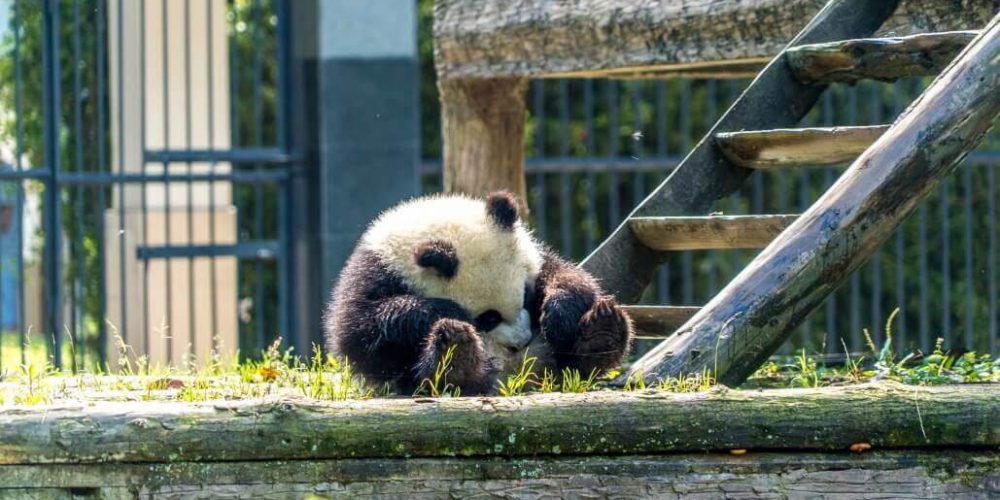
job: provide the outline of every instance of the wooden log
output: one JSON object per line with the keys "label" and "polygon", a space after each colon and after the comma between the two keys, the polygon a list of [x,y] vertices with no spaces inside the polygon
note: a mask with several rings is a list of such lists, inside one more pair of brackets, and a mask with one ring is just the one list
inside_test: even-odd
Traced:
{"label": "wooden log", "polygon": [[637,337],[663,337],[673,332],[691,318],[700,308],[689,306],[652,306],[630,305],[624,308],[632,320]]}
{"label": "wooden log", "polygon": [[794,329],[885,241],[918,204],[978,144],[1000,113],[1000,15],[984,31],[867,152],[857,159],[836,183],[680,330],[631,366],[630,373],[643,373],[651,377],[668,377],[710,369],[726,384],[739,384],[769,357],[792,333]]}
{"label": "wooden log", "polygon": [[[662,73],[672,67],[715,63],[721,72],[727,72],[725,62],[763,62],[778,54],[824,5],[824,0],[508,0],[436,0],[434,16],[435,59],[440,79],[582,75],[593,76],[616,70],[648,68]],[[937,0],[903,0],[880,32],[901,36],[927,32],[979,29],[1000,9],[999,0],[964,0],[957,2]]]}
{"label": "wooden log", "polygon": [[900,37],[861,39],[806,45],[792,48],[785,53],[791,68],[797,78],[806,83],[828,83],[837,82],[853,84],[862,79],[871,79],[889,82],[906,77],[935,75],[945,68],[964,47],[977,35],[978,31],[956,31],[952,32],[929,33]]}
{"label": "wooden log", "polygon": [[986,498],[1000,494],[1000,460],[995,453],[950,450],[906,451],[876,451],[863,454],[806,453],[692,454],[523,458],[354,459],[301,461],[184,462],[145,464],[67,464],[0,466],[0,497],[25,498],[177,499],[200,498],[460,498],[480,496],[495,498],[622,498],[735,497],[744,498],[825,497],[834,492],[843,497],[918,498]]}
{"label": "wooden log", "polygon": [[607,391],[578,394],[541,394],[504,398],[401,399],[333,402],[294,399],[203,403],[94,403],[0,410],[0,464],[185,462],[190,461],[291,460],[473,456],[513,457],[555,455],[653,453],[736,449],[847,450],[850,445],[863,440],[876,448],[907,447],[1000,446],[1000,384],[924,387],[884,383],[833,388],[754,391],[717,390],[701,393],[678,394],[659,391],[628,392]]}
{"label": "wooden log", "polygon": [[862,126],[819,128],[782,129],[755,131],[726,132],[715,134],[715,141],[728,159],[738,165],[748,168],[761,169],[806,166],[827,166],[852,162],[888,129],[888,125]]}
{"label": "wooden log", "polygon": [[[823,90],[823,86],[803,84],[791,75],[784,58],[775,58],[768,65],[666,180],[635,209],[630,216],[700,215],[711,212],[712,204],[741,188],[752,170],[733,164],[724,156],[711,138],[716,133],[726,131],[771,129],[795,126],[814,104]],[[667,254],[651,250],[638,240],[625,221],[581,265],[600,281],[605,290],[614,294],[621,303],[633,303],[637,301]],[[834,0],[828,4],[790,44],[791,46],[870,36],[894,10],[896,1]]]}
{"label": "wooden log", "polygon": [[522,204],[526,205],[523,147],[524,126],[527,114],[524,101],[527,80],[515,78],[498,78],[486,80],[439,80],[438,84],[442,102],[442,133],[444,138],[443,165],[443,182],[445,191],[481,196],[495,190],[506,189],[517,195]]}
{"label": "wooden log", "polygon": [[766,246],[798,217],[797,215],[713,215],[708,216],[636,217],[628,219],[629,226],[639,240],[649,248],[661,251],[762,248]]}

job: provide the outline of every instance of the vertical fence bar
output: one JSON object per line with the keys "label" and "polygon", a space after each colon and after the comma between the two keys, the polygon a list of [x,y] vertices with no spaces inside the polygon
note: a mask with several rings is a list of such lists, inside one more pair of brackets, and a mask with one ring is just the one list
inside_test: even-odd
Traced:
{"label": "vertical fence bar", "polygon": [[[170,130],[170,110],[169,73],[169,17],[167,0],[162,0],[162,79],[163,93],[162,97],[164,114],[163,119],[164,132],[163,137],[163,144],[165,149],[171,149]],[[162,165],[164,176],[163,186],[164,192],[164,217],[165,223],[164,232],[166,245],[172,245],[171,217],[172,203],[169,177],[170,167],[170,162],[165,160]],[[169,328],[169,323],[173,318],[172,300],[173,296],[172,277],[172,258],[168,256],[165,261],[166,269],[166,323],[165,327]],[[166,348],[166,359],[168,364],[173,364],[173,336],[167,331],[161,331],[161,335],[165,334]]]}
{"label": "vertical fence bar", "polygon": [[945,345],[953,348],[953,340],[951,336],[951,310],[950,295],[951,289],[950,224],[950,209],[949,205],[951,191],[949,178],[943,178],[939,192],[940,198],[940,205],[939,209],[941,242],[942,246],[941,255],[941,272],[942,276],[941,297],[941,332],[945,340]]}
{"label": "vertical fence bar", "polygon": [[[106,69],[105,50],[107,33],[105,0],[96,0],[97,34],[96,46],[97,72],[96,78],[97,106],[97,152],[98,164],[96,170],[100,172],[111,166],[107,164],[105,137],[106,118],[105,114],[106,104],[106,88],[105,73]],[[97,248],[99,268],[98,273],[98,303],[97,308],[99,316],[96,321],[98,332],[98,368],[105,367],[107,361],[106,292],[105,230],[104,219],[104,212],[106,203],[104,186],[98,186],[97,191],[97,207],[95,215],[97,219]]]}
{"label": "vertical fence bar", "polygon": [[[570,173],[564,169],[559,176],[559,185],[560,243],[562,255],[568,258],[572,258],[573,254],[572,236],[573,232],[573,219],[571,215],[571,196]],[[570,121],[570,107],[568,91],[568,81],[561,78],[558,82],[559,128],[559,157],[564,160],[569,157],[570,143],[569,133]]]}
{"label": "vertical fence bar", "polygon": [[[884,331],[880,326],[883,320],[882,295],[882,251],[880,245],[874,252],[870,259],[871,279],[872,279],[870,304],[871,308],[871,325],[874,337],[881,346]],[[870,92],[869,96],[870,122],[873,126],[882,122],[881,104],[877,85],[867,82]]]}
{"label": "vertical fence bar", "polygon": [[[532,113],[535,123],[535,157],[536,161],[540,160],[545,157],[545,129],[546,125],[545,112],[545,96],[544,81],[535,79],[532,83],[533,100]],[[540,167],[536,173],[534,190],[537,198],[533,209],[536,223],[540,237],[543,241],[548,241],[547,234],[547,218],[546,214],[547,196],[545,182],[545,172]]]}
{"label": "vertical fence bar", "polygon": [[[619,121],[618,82],[611,80],[606,80],[609,127],[608,136],[609,143],[608,156],[612,165],[617,161],[619,153],[618,127]],[[609,231],[617,226],[620,221],[620,207],[618,173],[615,167],[609,169],[608,177],[609,191],[609,202],[608,225]]]}
{"label": "vertical fence bar", "polygon": [[59,5],[57,0],[46,0],[43,5],[42,13],[43,25],[43,127],[45,163],[50,170],[50,174],[45,183],[45,214],[44,223],[45,239],[46,315],[47,323],[44,334],[52,336],[51,351],[53,365],[57,368],[62,368],[61,335],[62,317],[60,231],[61,227],[59,185],[60,158],[59,131],[61,100],[60,86],[61,82],[59,59],[60,48],[59,23]]}
{"label": "vertical fence bar", "polygon": [[964,347],[968,350],[973,350],[975,301],[973,271],[973,236],[972,232],[973,216],[972,203],[974,195],[972,181],[973,165],[967,161],[961,166],[963,176],[964,238],[964,277],[966,293],[966,298],[964,340]]}
{"label": "vertical fence bar", "polygon": [[[139,34],[140,52],[139,56],[140,64],[140,91],[141,95],[140,104],[140,149],[144,152],[147,147],[146,116],[147,84],[146,42],[145,29],[141,29]],[[141,263],[143,276],[142,297],[142,335],[146,352],[150,351],[154,339],[149,327],[150,319],[149,285],[150,265],[150,259],[144,259]],[[140,236],[142,245],[147,245],[149,241],[149,219],[147,183],[145,177],[148,172],[148,163],[143,159],[140,168],[144,178],[140,185],[141,232]],[[139,6],[140,16],[144,27],[146,23],[146,0],[140,0]],[[168,147],[165,143],[164,148]]]}
{"label": "vertical fence bar", "polygon": [[[215,87],[214,28],[214,1],[206,1],[206,31],[207,93],[208,119],[207,142],[209,151],[215,151]],[[217,342],[220,331],[218,310],[218,298],[217,259],[214,255],[209,257],[210,314],[211,334],[211,353],[216,354],[220,352],[220,347]],[[216,242],[216,221],[215,212],[216,208],[214,175],[217,168],[217,162],[213,161],[209,163],[210,176],[208,182],[209,244],[214,246]],[[283,256],[286,250],[283,247],[282,252]],[[231,347],[238,349],[239,345]],[[235,128],[236,124],[229,124]]]}
{"label": "vertical fence bar", "polygon": [[[668,122],[666,108],[666,83],[659,79],[656,83],[656,108],[657,130],[657,155],[661,158],[666,159],[669,153],[667,124]],[[659,266],[657,273],[657,304],[668,304],[670,299],[669,288],[669,262]]]}
{"label": "vertical fence bar", "polygon": [[996,239],[997,226],[996,221],[996,194],[995,165],[987,165],[987,178],[988,192],[987,205],[989,225],[988,232],[987,273],[989,302],[988,307],[988,332],[989,336],[988,345],[991,355],[1000,356],[997,347],[998,338],[997,323],[997,290],[996,257],[997,250]]}
{"label": "vertical fence bar", "polygon": [[[262,50],[254,50],[252,64],[253,77],[252,100],[252,108],[254,120],[254,132],[253,145],[260,148],[263,144],[263,131],[262,70]],[[265,342],[264,283],[264,266],[262,260],[258,259],[254,263],[255,276],[254,281],[254,319],[256,344],[258,351],[264,348]],[[254,237],[258,239],[264,239],[264,224],[263,211],[264,199],[263,188],[261,184],[254,184]],[[253,25],[253,34],[254,46],[258,48],[262,47],[262,9],[260,0],[254,0],[251,6],[251,17]],[[259,174],[263,169],[262,164],[256,163],[254,167]]]}
{"label": "vertical fence bar", "polygon": [[[24,152],[23,95],[23,76],[20,52],[21,48],[21,30],[23,21],[21,0],[15,0],[14,7],[14,41],[15,93],[15,126],[16,130],[15,149],[15,167],[18,174],[23,173],[24,167],[22,160]],[[19,321],[18,330],[20,350],[20,361],[22,365],[26,364],[26,355],[27,343],[25,310],[24,239],[23,235],[24,229],[22,225],[17,237],[18,242],[17,271],[19,279],[18,292],[19,296],[18,307]],[[25,200],[24,181],[18,180],[16,186],[16,217],[22,222],[24,217],[23,210]]]}
{"label": "vertical fence bar", "polygon": [[[586,217],[587,223],[585,234],[586,253],[592,252],[596,246],[596,240],[595,236],[596,230],[599,226],[596,212],[595,191],[596,176],[593,168],[587,168],[586,173],[587,196],[586,209]],[[587,155],[596,156],[594,132],[594,81],[588,78],[584,80],[583,95],[583,103],[585,115],[585,143]],[[602,237],[605,232],[601,232]]]}
{"label": "vertical fence bar", "polygon": [[[290,94],[293,90],[289,84],[289,68],[291,55],[289,47],[290,37],[290,18],[289,1],[279,1],[276,6],[278,22],[275,47],[278,64],[278,72],[276,80],[276,137],[279,149],[286,153],[290,153],[291,140],[289,123],[291,110],[289,105],[291,101]],[[290,185],[286,179],[279,186],[279,236],[281,243],[281,251],[278,256],[279,288],[279,317],[284,348],[288,346],[289,338],[294,330],[293,318],[289,310],[291,306],[289,299],[291,274],[289,254],[292,251],[290,233],[291,224],[288,200]]]}
{"label": "vertical fence bar", "polygon": [[[855,270],[850,277],[850,293],[849,297],[850,317],[850,329],[851,349],[857,350],[862,346],[861,335],[862,324],[861,315],[861,273]],[[847,121],[849,125],[856,125],[858,121],[857,116],[858,110],[857,87],[849,87],[847,91],[848,106],[847,107]]]}
{"label": "vertical fence bar", "polygon": [[[124,224],[125,218],[125,196],[123,179],[125,174],[125,150],[124,141],[118,140],[118,233],[119,259],[119,273],[121,324],[119,332],[121,343],[127,345],[129,337],[128,326],[128,310],[126,306],[126,271],[125,262],[126,248],[125,244],[126,232]],[[117,6],[116,27],[117,37],[119,41],[117,49],[117,104],[118,132],[125,130],[124,115],[124,88],[125,82],[122,69],[124,68],[122,40],[124,41],[123,0],[118,0]]]}
{"label": "vertical fence bar", "polygon": [[[707,253],[705,271],[707,275],[707,283],[708,295],[705,299],[710,300],[717,292],[719,287],[717,274],[719,257],[719,252],[710,249]],[[706,103],[705,114],[703,121],[706,130],[710,130],[716,119],[716,102],[717,96],[715,80],[709,80],[705,82],[706,88]]]}
{"label": "vertical fence bar", "polygon": [[[81,278],[85,272],[84,267],[83,249],[79,247],[83,240],[83,189],[79,185],[74,188],[75,197],[74,204],[75,211],[74,218],[75,238],[70,242],[71,256],[76,256],[76,267],[72,282],[72,303],[70,310],[73,317],[70,321],[70,341],[79,357],[79,366],[85,366],[85,342],[81,342],[83,300]],[[80,0],[73,0],[73,48],[74,60],[78,62],[73,67],[73,80],[74,124],[73,128],[74,158],[74,168],[77,173],[83,172],[83,139],[81,77],[81,68],[82,54],[80,34]],[[75,355],[71,361],[73,373],[77,371],[78,364]]]}
{"label": "vertical fence bar", "polygon": [[[691,100],[691,83],[688,79],[681,80],[680,118],[681,144],[682,155],[686,155],[690,150],[692,145]],[[691,305],[695,304],[694,291],[693,262],[693,254],[689,251],[683,251],[681,255],[682,277],[682,299],[684,305]]]}
{"label": "vertical fence bar", "polygon": [[[191,0],[185,0],[184,7],[184,19],[185,95],[185,146],[190,149],[193,145],[192,134],[192,101],[191,94],[192,90],[191,77],[192,64],[191,49]],[[194,257],[189,255],[187,260],[188,274],[188,328],[189,342],[187,351],[191,361],[196,362],[198,332],[196,332],[195,312]],[[194,242],[193,184],[190,178],[186,184],[187,198],[187,244],[191,246]],[[193,165],[189,160],[186,164],[188,174],[193,174]],[[210,206],[209,207],[209,219],[212,215]]]}
{"label": "vertical fence bar", "polygon": [[[837,329],[837,300],[836,293],[831,293],[826,300],[825,311],[826,344],[840,348],[842,336],[838,335]],[[831,126],[834,120],[833,111],[833,93],[829,90],[822,95],[822,121],[825,126]],[[828,167],[823,170],[823,190],[827,189],[834,183],[834,168]]]}
{"label": "vertical fence bar", "polygon": [[[908,315],[906,297],[905,239],[906,233],[905,223],[896,229],[894,238],[895,242],[896,294],[896,306],[902,310],[897,318],[898,326],[898,332],[896,336],[895,345],[897,352],[901,352],[907,344],[908,335],[906,319]],[[898,117],[903,108],[902,92],[905,90],[898,80],[893,85],[893,117]],[[922,350],[928,346],[921,346]]]}

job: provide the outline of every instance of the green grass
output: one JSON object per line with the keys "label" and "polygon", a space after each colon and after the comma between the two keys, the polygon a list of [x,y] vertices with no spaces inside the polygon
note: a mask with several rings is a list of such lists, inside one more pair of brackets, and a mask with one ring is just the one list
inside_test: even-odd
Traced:
{"label": "green grass", "polygon": [[[392,396],[390,387],[369,385],[346,361],[322,353],[316,347],[309,357],[295,356],[291,349],[282,350],[278,341],[261,353],[260,359],[240,361],[238,355],[228,359],[214,358],[202,367],[152,367],[141,357],[136,357],[127,346],[120,346],[119,366],[73,371],[54,370],[44,345],[35,341],[25,350],[26,363],[21,364],[19,343],[12,334],[3,337],[3,365],[0,369],[0,405],[35,405],[63,400],[160,401],[200,401],[257,398],[274,395],[304,397],[318,400],[339,401]],[[910,384],[935,384],[1000,382],[1000,360],[970,352],[959,355],[948,352],[940,340],[930,354],[915,353],[896,359],[891,348],[893,313],[886,324],[886,341],[877,347],[866,330],[869,352],[862,355],[847,355],[843,364],[829,365],[803,351],[787,360],[775,359],[766,363],[741,388],[824,387],[887,379]],[[638,376],[627,380],[622,389],[612,388],[611,381],[622,373],[617,370],[602,376],[569,370],[556,373],[548,369],[536,372],[536,358],[525,355],[517,373],[505,375],[498,383],[500,397],[515,397],[530,393],[574,393],[604,390],[694,392],[709,390],[716,382],[710,371],[650,382]],[[449,351],[432,376],[425,380],[413,396],[454,397],[461,395],[459,389],[447,380],[453,352]]]}

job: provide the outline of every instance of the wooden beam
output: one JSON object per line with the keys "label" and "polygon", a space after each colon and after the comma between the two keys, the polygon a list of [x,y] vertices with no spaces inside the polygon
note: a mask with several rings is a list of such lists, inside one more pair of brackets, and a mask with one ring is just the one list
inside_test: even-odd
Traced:
{"label": "wooden beam", "polygon": [[670,454],[662,455],[530,457],[515,459],[481,457],[420,459],[356,459],[289,461],[180,462],[145,464],[61,464],[0,466],[0,496],[7,498],[98,498],[107,500],[213,498],[458,498],[472,497],[511,498],[535,497],[560,498],[676,498],[685,495],[709,498],[726,495],[744,498],[785,498],[793,491],[796,496],[822,498],[835,491],[841,496],[932,498],[985,498],[1000,494],[1000,460],[993,451],[925,450],[874,451],[863,454],[827,453]]}
{"label": "wooden beam", "polygon": [[160,402],[97,402],[0,409],[0,464],[174,463],[193,462],[411,458],[430,457],[512,457],[679,452],[734,449],[847,450],[850,445],[864,440],[876,448],[991,447],[1000,446],[1000,384],[925,387],[881,383],[836,388],[753,391],[718,390],[684,395],[659,391],[605,391],[577,394],[541,394],[502,398],[391,399],[333,402],[311,400],[223,401],[202,403]]}
{"label": "wooden beam", "polygon": [[819,128],[779,129],[753,131],[725,132],[715,134],[715,141],[729,160],[742,167],[760,169],[807,166],[826,166],[848,163],[854,160],[882,135],[889,128],[888,124],[875,126],[862,126]]}
{"label": "wooden beam", "polygon": [[929,33],[900,37],[861,39],[806,45],[793,48],[785,53],[791,68],[797,78],[806,83],[829,83],[838,82],[851,84],[863,79],[871,79],[889,82],[905,77],[936,75],[947,66],[962,49],[977,35],[978,31],[956,31],[950,32]]}
{"label": "wooden beam", "polygon": [[[796,125],[814,104],[825,88],[821,85],[805,85],[791,75],[784,58],[775,58],[768,65],[666,180],[661,183],[629,216],[701,215],[710,212],[713,204],[741,188],[752,170],[734,164],[723,155],[712,138],[718,132],[792,127]],[[649,249],[636,238],[626,220],[581,265],[597,278],[605,289],[623,303],[636,303],[667,254]],[[894,11],[896,1],[832,0],[789,45],[793,46],[868,36]]]}
{"label": "wooden beam", "polygon": [[[542,0],[436,0],[434,16],[435,57],[440,79],[519,77],[540,77],[554,74],[592,76],[625,68],[664,67],[743,60],[767,60],[779,53],[825,4],[825,0]],[[928,32],[979,29],[1000,9],[999,0],[965,0],[959,3],[936,0],[903,0],[880,32],[900,36]]]}
{"label": "wooden beam", "polygon": [[799,216],[795,215],[738,215],[734,216],[714,215],[710,216],[637,217],[629,219],[629,226],[641,242],[651,249],[662,251],[724,249],[764,248]]}
{"label": "wooden beam", "polygon": [[689,320],[701,308],[689,306],[652,306],[631,305],[623,306],[633,323],[637,337],[656,337],[661,338],[667,336]]}
{"label": "wooden beam", "polygon": [[443,162],[443,183],[445,192],[482,196],[494,190],[505,189],[517,195],[522,204],[526,204],[526,188],[524,172],[523,144],[524,130],[527,115],[524,99],[527,81],[519,78],[498,78],[486,80],[438,80],[442,106]]}
{"label": "wooden beam", "polygon": [[795,328],[885,241],[918,204],[978,144],[1000,113],[1000,14],[979,36],[869,150],[856,160],[837,182],[679,331],[630,367],[631,374],[642,373],[654,378],[711,370],[726,384],[740,384],[790,336]]}

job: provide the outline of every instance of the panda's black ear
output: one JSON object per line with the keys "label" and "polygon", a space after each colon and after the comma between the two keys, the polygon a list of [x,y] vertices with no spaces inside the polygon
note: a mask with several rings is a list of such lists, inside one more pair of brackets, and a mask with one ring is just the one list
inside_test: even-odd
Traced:
{"label": "panda's black ear", "polygon": [[429,269],[435,270],[438,274],[447,279],[454,277],[457,271],[459,264],[459,259],[453,246],[445,241],[436,240],[422,243],[417,246],[414,250],[414,258],[418,266]]}
{"label": "panda's black ear", "polygon": [[512,230],[519,217],[518,210],[518,203],[514,195],[506,191],[498,191],[489,194],[486,200],[486,208],[488,217],[501,229]]}

